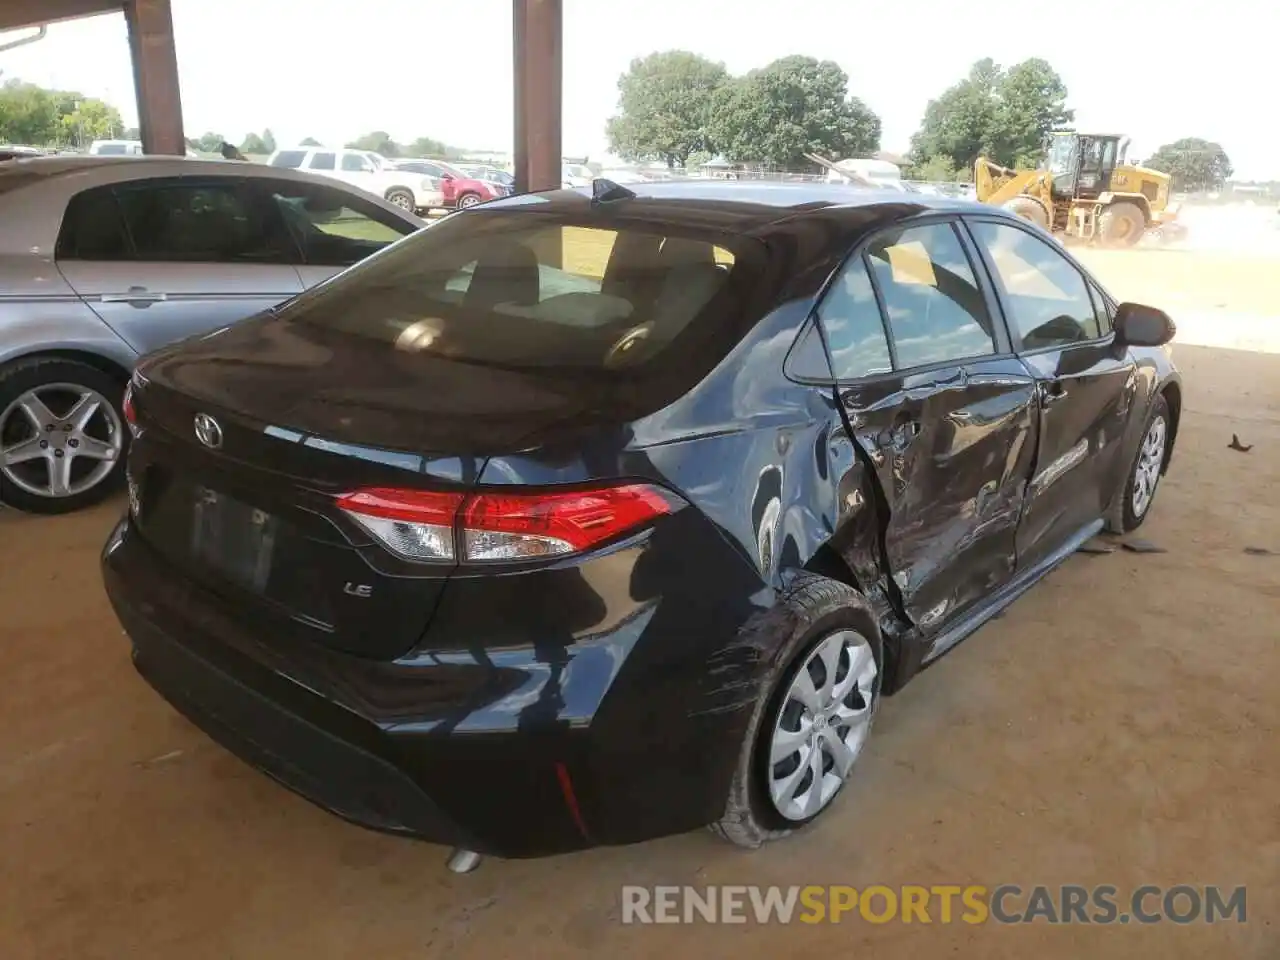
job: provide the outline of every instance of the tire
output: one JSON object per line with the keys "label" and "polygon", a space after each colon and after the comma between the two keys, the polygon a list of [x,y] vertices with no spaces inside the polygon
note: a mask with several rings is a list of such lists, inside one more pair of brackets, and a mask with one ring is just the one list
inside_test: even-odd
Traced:
{"label": "tire", "polygon": [[1029,196],[1016,196],[1003,204],[1003,208],[1035,224],[1046,230],[1050,229],[1048,213],[1042,203]]}
{"label": "tire", "polygon": [[[752,849],[786,836],[821,816],[832,805],[850,776],[868,736],[879,703],[884,664],[881,636],[874,615],[862,594],[843,583],[807,572],[799,574],[774,608],[744,629],[744,642],[756,649],[775,650],[744,739],[722,818],[709,826],[714,833],[736,845]],[[853,633],[870,651],[874,674],[869,683],[855,682],[846,698],[859,703],[858,740],[848,767],[842,777],[834,764],[826,771],[824,758],[823,786],[835,788],[814,812],[794,811],[786,816],[771,794],[770,782],[784,780],[806,766],[802,744],[795,754],[774,765],[769,760],[780,719],[793,717],[798,704],[790,695],[792,686],[829,641]],[[836,687],[846,684],[859,661],[842,654],[837,662]],[[832,735],[841,736],[834,723],[818,728],[814,720],[808,741],[829,744]],[[801,787],[807,779],[814,790],[812,772],[796,781]],[[855,733],[849,728],[844,743]]]}
{"label": "tire", "polygon": [[[1125,534],[1137,529],[1150,513],[1164,465],[1168,460],[1171,423],[1167,401],[1162,394],[1156,397],[1144,426],[1139,445],[1129,469],[1126,473],[1120,495],[1112,504],[1106,520],[1107,529],[1112,533]],[[1158,423],[1160,438],[1158,450],[1153,450],[1149,445]],[[1135,496],[1140,489],[1146,489],[1145,496]]]}
{"label": "tire", "polygon": [[[122,411],[125,381],[87,364],[58,358],[29,358],[0,369],[0,501],[21,511],[43,514],[69,513],[95,504],[115,493],[122,486],[129,438]],[[40,402],[38,418],[29,413],[33,394]]]}
{"label": "tire", "polygon": [[1132,247],[1141,239],[1146,229],[1146,221],[1142,210],[1135,204],[1127,202],[1117,202],[1108,206],[1099,217],[1098,233],[1103,245],[1114,248]]}
{"label": "tire", "polygon": [[456,199],[456,209],[466,209],[474,206],[482,202],[480,196],[474,193],[465,193]]}
{"label": "tire", "polygon": [[389,202],[413,214],[416,209],[416,199],[412,191],[402,188],[394,188],[386,193],[385,199]]}

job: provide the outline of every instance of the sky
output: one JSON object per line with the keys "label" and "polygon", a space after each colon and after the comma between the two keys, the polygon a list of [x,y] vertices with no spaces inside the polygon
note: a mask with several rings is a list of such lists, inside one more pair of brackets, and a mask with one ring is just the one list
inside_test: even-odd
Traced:
{"label": "sky", "polygon": [[[1242,179],[1280,179],[1280,131],[1266,116],[1277,74],[1276,36],[1280,36],[1280,6],[1252,0],[1127,0],[1079,0],[1047,6],[1012,7],[1003,19],[995,7],[950,0],[870,3],[846,0],[565,0],[563,149],[566,156],[600,157],[608,150],[603,124],[617,109],[617,79],[634,57],[678,47],[715,59],[737,74],[793,53],[834,60],[850,75],[850,89],[883,119],[883,149],[904,152],[928,102],[985,56],[1007,65],[1034,56],[1046,58],[1064,78],[1078,128],[1132,135],[1131,157],[1144,157],[1163,143],[1191,135],[1221,142]],[[172,0],[185,125],[189,137],[215,131],[238,143],[248,131],[270,127],[281,146],[309,136],[334,145],[382,129],[403,143],[424,135],[476,150],[510,150],[512,134],[511,0]],[[51,25],[45,41],[0,54],[2,75],[100,97],[117,105],[130,126],[136,122],[132,77],[122,14]]]}

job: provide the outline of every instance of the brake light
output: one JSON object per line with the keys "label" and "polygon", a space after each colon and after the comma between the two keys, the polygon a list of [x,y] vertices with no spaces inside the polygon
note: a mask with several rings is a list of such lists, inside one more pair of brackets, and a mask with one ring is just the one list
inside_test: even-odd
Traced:
{"label": "brake light", "polygon": [[493,562],[563,556],[584,551],[672,511],[672,501],[657,488],[642,484],[634,484],[565,492],[458,494],[384,488],[365,489],[338,496],[337,505],[387,548],[408,559],[430,561]]}
{"label": "brake light", "polygon": [[588,549],[658,516],[670,512],[670,504],[656,489],[643,485],[628,485],[584,491],[529,494],[505,494],[485,493],[470,497],[463,508],[461,522],[464,559],[476,561],[510,560],[570,554]]}

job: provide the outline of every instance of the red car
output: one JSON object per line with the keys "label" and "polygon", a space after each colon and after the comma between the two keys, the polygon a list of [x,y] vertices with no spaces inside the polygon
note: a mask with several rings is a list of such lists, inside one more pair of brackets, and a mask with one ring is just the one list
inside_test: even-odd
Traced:
{"label": "red car", "polygon": [[464,209],[486,201],[509,195],[509,187],[501,183],[469,177],[459,169],[441,161],[424,159],[405,159],[394,161],[394,168],[439,179],[444,198],[443,205],[446,209]]}

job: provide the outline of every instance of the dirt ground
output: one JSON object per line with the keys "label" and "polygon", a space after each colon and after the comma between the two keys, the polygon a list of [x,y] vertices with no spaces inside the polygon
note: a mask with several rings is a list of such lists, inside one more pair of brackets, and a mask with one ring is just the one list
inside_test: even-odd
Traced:
{"label": "dirt ground", "polygon": [[[96,554],[121,504],[66,518],[38,519],[0,512],[0,843],[0,959],[269,958],[489,958],[819,956],[1039,958],[1280,957],[1280,496],[1280,353],[1179,345],[1174,353],[1186,376],[1186,408],[1179,447],[1144,534],[1167,553],[1077,556],[886,704],[854,782],[829,817],[806,833],[749,855],[700,832],[643,845],[531,862],[489,862],[464,878],[446,873],[442,848],[379,836],[339,822],[251,771],[183,721],[136,677],[99,583]],[[855,916],[838,925],[624,926],[619,921],[622,884],[696,884],[1113,884],[1125,892],[1145,883],[1247,885],[1248,923],[1150,926],[869,924]],[[1201,273],[1197,307],[1280,311],[1240,286],[1249,270],[1212,268],[1213,258],[1153,252],[1102,257],[1094,266],[1121,297],[1158,301],[1161,291],[1187,292],[1189,267]],[[1226,449],[1233,432],[1255,447],[1246,455]]]}

